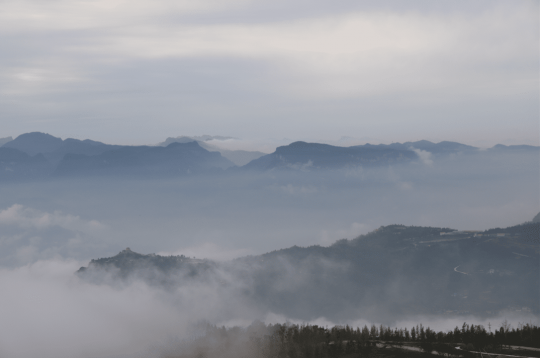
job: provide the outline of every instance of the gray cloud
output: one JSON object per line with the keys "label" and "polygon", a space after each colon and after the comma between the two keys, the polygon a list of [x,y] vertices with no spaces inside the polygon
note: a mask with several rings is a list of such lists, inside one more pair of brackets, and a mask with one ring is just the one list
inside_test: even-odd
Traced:
{"label": "gray cloud", "polygon": [[[3,1],[0,40],[7,50],[0,59],[0,77],[5,135],[17,135],[31,124],[33,128],[62,135],[131,143],[158,142],[171,135],[208,133],[252,137],[281,136],[285,127],[295,137],[320,137],[320,133],[336,137],[346,134],[374,135],[385,141],[441,138],[466,141],[537,142],[538,92],[538,19],[534,15],[538,5],[533,2],[480,2],[473,6],[465,2],[451,8],[422,1],[405,6],[394,2],[359,5],[347,1],[333,6],[320,2],[306,10],[304,2],[202,1],[195,6],[187,2],[112,2],[72,3],[58,0],[44,3]],[[31,100],[32,106],[20,105]]]}

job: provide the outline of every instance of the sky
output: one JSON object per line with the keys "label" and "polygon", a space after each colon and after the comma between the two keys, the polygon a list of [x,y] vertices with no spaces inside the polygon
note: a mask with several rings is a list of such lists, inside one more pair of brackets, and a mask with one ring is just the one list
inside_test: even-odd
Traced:
{"label": "sky", "polygon": [[2,0],[0,10],[0,138],[39,130],[60,137],[89,138],[115,144],[155,144],[170,136],[212,134],[262,142],[290,140],[329,141],[346,136],[373,143],[403,142],[424,139],[435,141],[450,140],[485,147],[499,143],[540,145],[539,102],[539,3],[535,1],[402,1],[238,0],[84,0]]}

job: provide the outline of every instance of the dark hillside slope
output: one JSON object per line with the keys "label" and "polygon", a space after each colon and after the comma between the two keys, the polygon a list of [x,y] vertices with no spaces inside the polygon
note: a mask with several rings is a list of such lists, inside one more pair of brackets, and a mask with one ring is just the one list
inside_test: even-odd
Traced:
{"label": "dark hillside slope", "polygon": [[[455,315],[464,314],[492,315],[502,310],[529,310],[539,313],[540,282],[539,278],[540,264],[540,253],[538,241],[538,224],[527,224],[497,233],[487,231],[482,233],[457,232],[446,229],[394,225],[383,227],[369,234],[350,241],[342,240],[329,247],[292,248],[240,260],[254,265],[253,275],[257,276],[254,294],[258,299],[273,297],[273,302],[281,302],[287,314],[302,312],[302,316],[308,316],[314,309],[327,316],[336,316],[352,310],[381,315],[388,314],[395,317],[405,314],[432,313]],[[284,279],[291,272],[302,275],[303,279],[289,292],[274,289],[279,285],[279,278]]]}
{"label": "dark hillside slope", "polygon": [[[540,313],[540,263],[539,224],[528,223],[514,227],[477,232],[461,232],[446,228],[410,227],[399,225],[386,226],[352,240],[341,240],[330,246],[293,247],[257,256],[243,257],[227,263],[217,264],[211,270],[203,269],[205,279],[217,272],[213,270],[219,268],[220,272],[227,272],[231,283],[243,287],[236,294],[262,309],[302,319],[312,319],[323,316],[332,319],[347,319],[350,315],[381,320],[391,320],[413,314],[474,315],[489,317],[504,311]],[[90,273],[102,264],[94,260]],[[175,269],[170,269],[164,275],[170,274]]]}
{"label": "dark hillside slope", "polygon": [[[163,256],[152,254],[145,255],[134,252],[128,247],[115,256],[108,258],[103,258],[92,260],[87,267],[82,267],[76,272],[79,276],[85,279],[92,280],[97,283],[101,283],[111,275],[111,279],[127,279],[134,278],[143,279],[153,285],[157,285],[163,287],[173,287],[188,279],[194,279],[201,281],[215,268],[216,264],[210,261],[206,260],[191,259],[182,255],[178,256]],[[100,275],[105,272],[108,275]]]}

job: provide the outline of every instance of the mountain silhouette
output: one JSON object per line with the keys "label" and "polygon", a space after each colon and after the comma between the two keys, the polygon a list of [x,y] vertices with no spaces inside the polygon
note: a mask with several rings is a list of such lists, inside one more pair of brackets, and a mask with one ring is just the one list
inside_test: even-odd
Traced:
{"label": "mountain silhouette", "polygon": [[196,142],[172,143],[166,147],[152,146],[125,146],[113,149],[100,154],[91,156],[76,154],[66,154],[53,175],[59,176],[76,176],[99,175],[154,177],[163,177],[217,172],[222,169],[234,166],[230,161],[222,157],[220,153],[207,151]]}
{"label": "mountain silhouette", "polygon": [[37,132],[33,132],[20,135],[15,139],[5,144],[4,147],[17,149],[31,155],[42,153],[47,160],[56,165],[61,161],[66,154],[74,154],[93,155],[100,154],[108,150],[122,147],[117,145],[108,145],[100,142],[87,139],[81,140],[70,138],[63,140],[48,134]]}
{"label": "mountain silhouette", "polygon": [[524,145],[510,145],[508,146],[500,144],[498,144],[493,147],[489,149],[495,151],[507,151],[518,152],[516,151],[523,152],[540,152],[540,147],[538,146]]}
{"label": "mountain silhouette", "polygon": [[274,169],[299,169],[303,170],[320,169],[334,169],[349,168],[361,166],[376,166],[392,164],[406,163],[418,158],[414,151],[376,146],[362,146],[342,147],[316,143],[308,143],[299,141],[286,146],[278,147],[274,153],[263,156],[247,164],[242,168],[251,169],[267,170]]}
{"label": "mountain silhouette", "polygon": [[32,156],[41,153],[43,154],[53,152],[61,148],[63,144],[62,138],[58,138],[48,134],[39,132],[32,132],[20,135],[16,138],[14,140],[10,141],[3,145],[4,148],[13,148],[19,150],[28,154]]}
{"label": "mountain silhouette", "polygon": [[412,148],[427,151],[433,154],[441,154],[464,153],[476,153],[479,149],[475,147],[455,142],[447,141],[443,141],[438,143],[434,143],[426,140],[420,140],[422,141],[399,143],[393,143],[386,146],[393,148],[405,150]]}

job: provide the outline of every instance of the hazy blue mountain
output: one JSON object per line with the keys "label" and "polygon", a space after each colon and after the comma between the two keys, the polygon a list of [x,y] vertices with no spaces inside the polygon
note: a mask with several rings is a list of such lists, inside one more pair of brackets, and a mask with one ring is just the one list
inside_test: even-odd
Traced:
{"label": "hazy blue mountain", "polygon": [[100,154],[108,150],[121,147],[116,145],[109,145],[96,141],[88,140],[81,140],[70,138],[63,140],[48,134],[37,132],[33,132],[20,135],[14,140],[4,145],[4,147],[14,148],[24,152],[30,155],[34,155],[41,152],[47,160],[56,165],[61,161],[66,154],[74,154],[93,155]]}
{"label": "hazy blue mountain", "polygon": [[13,140],[14,139],[10,136],[8,137],[0,138],[0,147],[9,142]]}
{"label": "hazy blue mountain", "polygon": [[42,154],[36,154],[35,156],[31,156],[17,149],[5,147],[0,147],[0,180],[23,180],[46,177],[51,172],[53,168],[49,162],[45,158]]}
{"label": "hazy blue mountain", "polygon": [[493,147],[489,149],[492,151],[502,151],[523,152],[540,152],[540,147],[538,146],[522,145],[510,145],[508,146],[500,144],[498,144]]}
{"label": "hazy blue mountain", "polygon": [[119,175],[149,177],[162,177],[206,173],[218,171],[235,165],[218,153],[207,151],[196,142],[187,143],[172,143],[166,147],[152,146],[123,146],[94,156],[71,154],[67,154],[60,163],[54,174],[58,176]]}
{"label": "hazy blue mountain", "polygon": [[198,136],[190,137],[186,136],[172,137],[167,138],[164,142],[157,144],[160,146],[166,146],[172,143],[178,142],[179,143],[185,143],[193,141],[197,141],[201,147],[209,151],[220,152],[222,156],[226,158],[236,165],[238,166],[242,166],[252,161],[265,155],[266,154],[258,151],[230,150],[222,149],[216,146],[207,143],[205,142],[214,139],[221,140],[236,139],[232,137],[212,136],[204,135],[202,136]]}
{"label": "hazy blue mountain", "polygon": [[97,155],[116,148],[120,148],[123,146],[115,145],[110,145],[102,143],[103,142],[93,141],[88,139],[84,140],[80,140],[71,138],[66,138],[68,139],[63,140],[62,146],[52,152],[44,153],[45,157],[54,164],[58,164],[64,157],[67,154],[96,155]]}
{"label": "hazy blue mountain", "polygon": [[540,211],[532,220],[533,223],[540,223]]}
{"label": "hazy blue mountain", "polygon": [[349,168],[363,166],[374,166],[404,163],[417,159],[417,155],[413,151],[377,146],[362,146],[342,147],[316,143],[308,143],[299,141],[286,146],[278,147],[274,153],[263,156],[247,164],[242,168],[264,170],[277,169],[298,169],[302,170],[321,169],[334,169]]}
{"label": "hazy blue mountain", "polygon": [[[536,313],[540,312],[540,248],[539,244],[540,224],[527,223],[504,229],[494,229],[481,232],[462,232],[446,228],[388,225],[352,240],[343,239],[330,246],[293,247],[256,256],[243,257],[226,263],[213,263],[207,260],[186,260],[181,256],[162,257],[158,255],[142,255],[124,251],[115,257],[91,261],[89,268],[83,268],[78,272],[94,279],[99,272],[113,270],[120,279],[142,277],[154,285],[162,283],[181,285],[186,284],[186,277],[203,282],[215,275],[220,285],[216,290],[229,286],[224,277],[241,288],[237,295],[273,312],[304,319],[311,319],[322,316],[331,319],[344,319],[352,312],[360,314],[368,320],[370,316],[398,318],[410,314],[430,314],[495,316],[498,311],[518,309]],[[196,269],[199,262],[201,270]]]}
{"label": "hazy blue mountain", "polygon": [[398,149],[403,150],[417,149],[429,152],[436,155],[450,154],[457,153],[476,153],[479,149],[475,147],[455,142],[443,141],[438,143],[434,143],[426,140],[420,140],[422,141],[399,143],[394,143],[387,145],[383,144],[377,145],[373,145],[367,144],[359,147],[385,147]]}
{"label": "hazy blue mountain", "polygon": [[176,137],[169,137],[163,142],[156,144],[159,146],[165,147],[173,143],[187,143],[195,141],[197,141],[198,140],[191,138],[193,137],[185,136],[180,136]]}
{"label": "hazy blue mountain", "polygon": [[62,139],[53,136],[45,133],[37,132],[32,132],[30,133],[26,133],[19,136],[13,140],[3,145],[3,147],[12,148],[17,149],[30,155],[35,155],[39,153],[43,154],[53,152],[61,148],[63,144]]}

